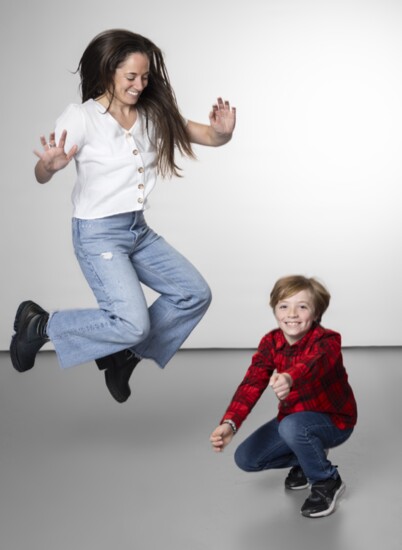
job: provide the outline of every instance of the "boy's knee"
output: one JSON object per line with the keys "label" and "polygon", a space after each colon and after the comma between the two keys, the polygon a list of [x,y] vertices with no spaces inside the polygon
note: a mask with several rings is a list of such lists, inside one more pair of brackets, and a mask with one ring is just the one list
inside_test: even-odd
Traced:
{"label": "boy's knee", "polygon": [[243,454],[238,448],[235,452],[234,455],[234,460],[236,465],[241,469],[245,471],[247,471],[246,462],[245,462]]}
{"label": "boy's knee", "polygon": [[292,447],[293,443],[297,441],[305,432],[305,427],[300,423],[297,412],[286,417],[279,422],[278,432],[281,437],[289,447]]}
{"label": "boy's knee", "polygon": [[250,462],[248,454],[245,451],[242,445],[240,445],[236,450],[234,454],[234,460],[237,466],[242,470],[247,472],[251,472],[256,470],[256,468],[251,465]]}
{"label": "boy's knee", "polygon": [[297,437],[300,433],[300,425],[296,422],[296,418],[292,415],[289,415],[281,420],[278,427],[278,432],[280,436],[288,445],[292,443]]}

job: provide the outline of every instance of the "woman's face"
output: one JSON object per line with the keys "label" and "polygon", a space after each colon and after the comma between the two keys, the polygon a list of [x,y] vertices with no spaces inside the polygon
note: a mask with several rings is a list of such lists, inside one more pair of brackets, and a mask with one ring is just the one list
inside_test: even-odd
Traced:
{"label": "woman's face", "polygon": [[146,87],[148,83],[149,73],[149,59],[144,53],[133,53],[128,55],[126,59],[117,67],[114,77],[114,83],[115,89],[112,103],[118,103],[123,105],[134,106],[138,101],[142,92]]}

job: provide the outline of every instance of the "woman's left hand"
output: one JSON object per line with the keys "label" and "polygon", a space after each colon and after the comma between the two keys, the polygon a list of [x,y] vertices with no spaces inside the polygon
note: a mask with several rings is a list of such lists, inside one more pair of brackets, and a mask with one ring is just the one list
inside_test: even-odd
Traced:
{"label": "woman's left hand", "polygon": [[214,131],[218,134],[227,136],[229,135],[231,136],[234,130],[236,122],[236,107],[230,107],[230,102],[226,100],[224,101],[220,96],[217,100],[216,104],[214,104],[212,110],[209,115],[210,124]]}
{"label": "woman's left hand", "polygon": [[215,147],[223,145],[231,139],[236,123],[236,109],[230,106],[229,101],[225,101],[221,98],[218,98],[216,103],[213,105],[212,110],[209,114],[210,125],[208,125],[188,120],[187,125],[187,130],[189,137],[191,143]]}

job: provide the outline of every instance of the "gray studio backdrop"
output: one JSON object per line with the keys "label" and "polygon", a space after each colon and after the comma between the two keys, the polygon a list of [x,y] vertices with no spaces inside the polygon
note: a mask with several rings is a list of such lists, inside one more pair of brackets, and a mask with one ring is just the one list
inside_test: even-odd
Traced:
{"label": "gray studio backdrop", "polygon": [[398,0],[232,0],[210,1],[116,0],[112,2],[43,0],[39,3],[24,0],[2,1],[0,27],[2,86],[1,116],[2,128],[1,197],[2,314],[0,318],[0,349],[8,349],[15,310],[21,300],[32,298],[48,309],[87,307],[95,303],[74,259],[70,236],[70,194],[75,174],[73,164],[45,187],[35,183],[33,173],[35,158],[31,151],[39,145],[39,136],[52,130],[55,120],[68,103],[79,101],[78,76],[73,74],[83,50],[94,35],[107,28],[124,27],[148,36],[163,49],[170,75],[184,117],[207,123],[209,109],[218,94],[228,99],[238,108],[238,123],[233,141],[221,149],[196,148],[198,161],[181,161],[185,178],[160,182],[153,194],[147,217],[150,224],[193,261],[209,282],[215,297],[209,313],[187,342],[186,347],[255,347],[261,336],[275,325],[267,304],[269,291],[278,276],[295,273],[318,276],[329,288],[334,299],[323,324],[342,332],[345,346],[401,345],[400,312],[402,271],[400,253],[402,221],[400,201],[402,133],[402,3]]}

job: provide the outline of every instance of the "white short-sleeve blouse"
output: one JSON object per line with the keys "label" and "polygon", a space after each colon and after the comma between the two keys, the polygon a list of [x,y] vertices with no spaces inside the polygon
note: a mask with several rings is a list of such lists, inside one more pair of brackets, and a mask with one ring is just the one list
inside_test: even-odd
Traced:
{"label": "white short-sleeve blouse", "polygon": [[70,104],[56,122],[56,141],[63,130],[67,130],[66,152],[75,144],[79,147],[75,157],[77,175],[72,194],[73,216],[84,219],[94,219],[131,211],[141,210],[147,207],[147,198],[155,185],[157,160],[154,126],[149,120],[147,133],[145,117],[138,111],[137,120],[131,129],[127,131],[97,102],[91,99],[81,104]]}

